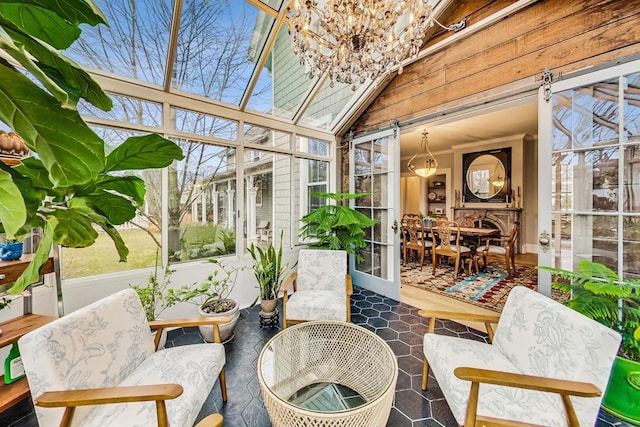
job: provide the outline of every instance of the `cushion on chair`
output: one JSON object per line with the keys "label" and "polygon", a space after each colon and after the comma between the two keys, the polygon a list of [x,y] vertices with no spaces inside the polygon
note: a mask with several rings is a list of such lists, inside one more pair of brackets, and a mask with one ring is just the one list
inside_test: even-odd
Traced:
{"label": "cushion on chair", "polygon": [[[171,427],[192,427],[200,410],[215,383],[225,361],[225,352],[222,344],[208,343],[169,348],[155,353],[146,360],[126,379],[118,385],[127,386],[148,385],[153,384],[176,383],[182,385],[184,392],[178,398],[166,401],[169,423]],[[157,417],[154,401],[126,404],[104,405],[95,407],[88,417],[91,421],[82,423],[83,427],[87,426],[98,427],[111,425],[115,426],[124,425],[132,427],[144,427],[155,425]],[[172,365],[170,370],[165,368]]]}
{"label": "cushion on chair", "polygon": [[[526,374],[593,383],[604,393],[607,387],[610,371],[621,340],[620,335],[609,328],[543,295],[522,286],[517,286],[510,293],[497,327],[493,343],[521,372]],[[600,406],[601,398],[587,398],[571,397],[581,425],[594,425]]]}
{"label": "cushion on chair", "polygon": [[286,307],[286,317],[289,319],[312,321],[310,320],[324,320],[347,321],[346,294],[343,289],[342,292],[321,290],[298,290],[289,297]]}
{"label": "cushion on chair", "polygon": [[[506,357],[492,345],[466,339],[434,334],[425,334],[423,348],[425,355],[449,406],[458,424],[464,425],[471,382],[461,380],[451,373],[458,367],[469,367],[519,373],[518,368]],[[559,397],[546,393],[485,384],[481,384],[478,408],[478,414],[528,423],[549,426],[567,425],[553,421],[563,419],[564,411]],[[560,404],[558,408],[554,401]]]}
{"label": "cushion on chair", "polygon": [[506,248],[499,246],[491,245],[487,248],[485,247],[484,251],[489,254],[493,254],[502,255],[506,254]]}
{"label": "cushion on chair", "polygon": [[[128,289],[105,298],[24,335],[19,341],[19,345],[32,397],[36,397],[46,391],[107,387],[116,386],[135,370],[145,359],[154,353],[154,345],[143,308],[134,290]],[[40,427],[57,426],[64,410],[63,408],[44,408],[36,406],[36,412]],[[77,409],[74,420],[80,421],[91,408],[85,407]]]}
{"label": "cushion on chair", "polygon": [[[469,248],[465,246],[460,246],[460,252],[461,254],[465,254],[470,252],[470,248]],[[450,245],[450,250],[455,253],[457,250],[457,249],[456,245]],[[436,247],[436,251],[437,250],[441,249],[441,245],[439,245]]]}
{"label": "cushion on chair", "polygon": [[[347,255],[346,251],[339,250],[335,251],[331,250],[310,250],[304,249],[299,251],[297,273],[297,290],[317,290],[340,291],[344,295],[346,283],[347,265]],[[296,318],[289,315],[289,308],[287,305],[287,317]],[[340,298],[340,303],[345,304],[344,298]]]}

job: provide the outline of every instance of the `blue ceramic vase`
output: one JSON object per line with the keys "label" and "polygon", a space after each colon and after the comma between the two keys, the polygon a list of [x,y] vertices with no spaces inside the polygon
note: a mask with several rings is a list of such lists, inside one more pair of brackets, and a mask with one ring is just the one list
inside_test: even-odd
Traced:
{"label": "blue ceramic vase", "polygon": [[8,243],[0,244],[0,260],[5,261],[9,261],[18,260],[22,256],[23,252],[23,242],[18,242],[14,243]]}

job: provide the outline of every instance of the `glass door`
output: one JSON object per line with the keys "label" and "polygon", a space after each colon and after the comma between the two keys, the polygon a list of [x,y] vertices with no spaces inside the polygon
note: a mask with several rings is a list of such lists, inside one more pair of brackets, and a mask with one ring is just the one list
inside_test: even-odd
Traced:
{"label": "glass door", "polygon": [[399,147],[400,141],[399,127],[354,139],[351,143],[350,152],[349,193],[370,193],[370,195],[351,200],[351,206],[379,223],[366,231],[365,238],[368,246],[361,251],[364,260],[360,263],[356,263],[355,257],[351,255],[349,267],[354,284],[399,301],[400,297],[400,235],[398,231],[400,198],[400,170]]}
{"label": "glass door", "polygon": [[[574,270],[580,261],[586,259],[605,264],[625,279],[640,277],[640,60],[551,84],[551,88],[541,88],[539,98],[540,123],[539,136],[539,264]],[[548,296],[551,291],[550,274],[540,271],[539,276],[539,290]]]}

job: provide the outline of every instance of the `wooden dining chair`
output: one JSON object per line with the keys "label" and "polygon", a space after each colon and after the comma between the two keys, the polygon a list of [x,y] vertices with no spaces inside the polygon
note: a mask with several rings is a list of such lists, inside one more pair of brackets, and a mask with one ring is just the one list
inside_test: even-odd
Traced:
{"label": "wooden dining chair", "polygon": [[460,228],[457,222],[445,220],[436,220],[431,222],[432,247],[432,253],[433,273],[435,276],[437,263],[441,256],[451,257],[455,258],[455,264],[454,279],[457,279],[461,259],[472,257],[472,252],[470,248],[460,244]]}
{"label": "wooden dining chair", "polygon": [[420,256],[420,270],[422,270],[425,254],[431,251],[432,245],[432,241],[428,239],[427,230],[424,226],[422,220],[418,218],[407,218],[402,233],[404,240],[403,246],[404,250],[403,257],[403,265],[407,264],[409,250],[416,250]]}
{"label": "wooden dining chair", "polygon": [[509,276],[516,271],[515,261],[516,243],[519,234],[520,222],[514,220],[510,233],[508,237],[490,237],[486,239],[485,245],[482,249],[482,255],[485,269],[487,266],[487,259],[493,259],[504,262]]}

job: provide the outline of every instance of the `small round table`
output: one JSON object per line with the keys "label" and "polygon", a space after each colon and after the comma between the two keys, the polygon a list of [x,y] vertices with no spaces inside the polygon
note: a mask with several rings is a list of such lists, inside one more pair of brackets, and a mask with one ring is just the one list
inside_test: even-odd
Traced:
{"label": "small round table", "polygon": [[273,426],[296,426],[301,425],[382,427],[386,425],[391,409],[398,373],[398,367],[395,355],[386,342],[370,331],[354,324],[342,322],[314,321],[292,326],[275,335],[265,346],[260,353],[257,370],[264,403]]}

